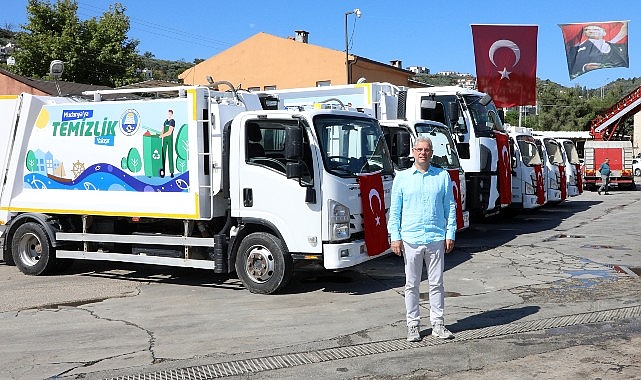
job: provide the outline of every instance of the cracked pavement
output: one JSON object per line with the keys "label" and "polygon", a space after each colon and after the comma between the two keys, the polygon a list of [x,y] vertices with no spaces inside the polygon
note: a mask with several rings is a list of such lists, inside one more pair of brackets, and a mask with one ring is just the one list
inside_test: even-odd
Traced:
{"label": "cracked pavement", "polygon": [[[37,277],[23,276],[16,268],[0,264],[0,360],[0,378],[17,379],[69,378],[98,379],[138,374],[236,360],[401,339],[405,336],[403,293],[404,277],[401,257],[386,256],[353,269],[336,273],[312,268],[300,268],[283,294],[267,296],[248,293],[236,278],[195,270],[114,263],[77,262],[61,275]],[[641,268],[639,223],[641,191],[616,192],[605,198],[589,192],[560,204],[477,223],[457,237],[456,250],[445,258],[446,322],[455,333],[490,326],[641,305],[641,280],[629,268]],[[237,378],[429,379],[496,378],[583,378],[587,377],[630,378],[639,373],[639,345],[641,337],[638,319],[503,336],[413,349],[245,375]],[[427,296],[423,298],[423,318],[428,316]]]}

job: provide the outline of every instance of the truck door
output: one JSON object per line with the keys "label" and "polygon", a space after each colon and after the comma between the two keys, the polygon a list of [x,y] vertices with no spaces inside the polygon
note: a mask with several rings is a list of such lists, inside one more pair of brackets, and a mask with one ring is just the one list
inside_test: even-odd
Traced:
{"label": "truck door", "polygon": [[[285,147],[288,143],[286,128],[303,128],[297,119],[248,119],[243,124],[245,140],[239,148],[241,152],[239,166],[238,184],[240,199],[239,210],[240,216],[247,220],[252,220],[271,227],[281,235],[290,252],[321,252],[321,222],[320,203],[308,197],[308,188],[317,186],[314,160],[307,135],[303,130],[303,156],[294,160],[287,160],[285,154]],[[300,177],[287,179],[287,162],[296,161],[301,164]],[[316,190],[319,200],[321,193]]]}

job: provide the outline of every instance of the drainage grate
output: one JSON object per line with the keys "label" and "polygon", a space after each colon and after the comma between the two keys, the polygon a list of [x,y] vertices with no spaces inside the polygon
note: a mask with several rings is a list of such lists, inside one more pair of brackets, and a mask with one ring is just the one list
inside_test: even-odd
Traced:
{"label": "drainage grate", "polygon": [[310,364],[364,356],[437,345],[490,337],[494,337],[585,324],[627,319],[641,316],[641,305],[636,306],[600,311],[521,322],[507,324],[457,332],[455,340],[442,340],[428,336],[420,342],[408,342],[404,339],[390,340],[298,353],[271,356],[182,368],[133,375],[114,377],[108,380],[200,380],[213,379],[261,372]]}

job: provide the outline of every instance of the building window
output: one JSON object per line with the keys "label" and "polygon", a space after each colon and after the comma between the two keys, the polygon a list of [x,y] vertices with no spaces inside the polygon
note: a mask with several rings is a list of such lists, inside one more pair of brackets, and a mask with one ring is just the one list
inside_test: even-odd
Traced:
{"label": "building window", "polygon": [[317,81],[316,83],[316,87],[332,86],[331,85],[331,80],[325,80],[323,81]]}
{"label": "building window", "polygon": [[276,90],[276,85],[270,85],[268,86],[264,86],[264,90]]}
{"label": "building window", "polygon": [[249,86],[248,91],[253,91],[255,92],[260,91],[260,87],[258,86],[256,87],[250,87]]}

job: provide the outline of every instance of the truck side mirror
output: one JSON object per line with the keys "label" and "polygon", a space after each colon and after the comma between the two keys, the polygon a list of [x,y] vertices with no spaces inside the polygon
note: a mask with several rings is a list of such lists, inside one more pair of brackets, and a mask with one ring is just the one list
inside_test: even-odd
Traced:
{"label": "truck side mirror", "polygon": [[412,160],[407,156],[403,157],[398,157],[398,167],[401,169],[406,169],[412,166]]}
{"label": "truck side mirror", "polygon": [[410,133],[397,133],[396,136],[396,143],[394,147],[395,151],[391,153],[392,155],[400,158],[409,156],[410,152]]}
{"label": "truck side mirror", "polygon": [[432,100],[422,99],[420,105],[421,109],[436,109],[436,104],[438,103],[434,100]]}
{"label": "truck side mirror", "polygon": [[302,128],[298,127],[287,127],[286,131],[284,153],[286,160],[297,160],[302,158],[303,152],[303,143]]}
{"label": "truck side mirror", "polygon": [[460,133],[462,134],[467,133],[467,128],[466,128],[464,119],[460,116],[458,104],[455,102],[448,102],[448,114],[450,121],[450,123],[453,127],[453,132]]}
{"label": "truck side mirror", "polygon": [[492,100],[492,99],[491,95],[487,94],[485,94],[479,101],[479,103],[483,106],[487,106]]}
{"label": "truck side mirror", "polygon": [[287,179],[296,178],[300,178],[302,174],[301,163],[299,162],[287,162],[286,167],[286,175]]}

